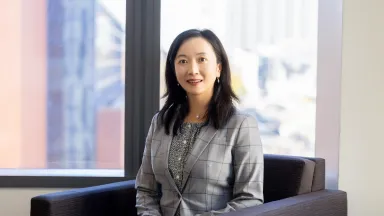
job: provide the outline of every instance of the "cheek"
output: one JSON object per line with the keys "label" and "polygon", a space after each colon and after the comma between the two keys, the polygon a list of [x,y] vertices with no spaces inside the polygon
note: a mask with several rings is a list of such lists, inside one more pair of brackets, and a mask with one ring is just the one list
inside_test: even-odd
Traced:
{"label": "cheek", "polygon": [[204,75],[205,79],[211,81],[216,79],[217,75],[217,70],[216,65],[210,65],[207,67],[205,67],[204,71]]}
{"label": "cheek", "polygon": [[179,66],[175,66],[175,73],[178,80],[185,75],[185,69],[184,71],[183,67]]}

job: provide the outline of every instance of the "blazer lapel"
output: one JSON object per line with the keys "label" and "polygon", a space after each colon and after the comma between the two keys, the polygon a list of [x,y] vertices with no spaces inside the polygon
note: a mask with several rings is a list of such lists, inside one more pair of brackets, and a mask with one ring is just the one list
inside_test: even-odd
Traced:
{"label": "blazer lapel", "polygon": [[184,190],[185,185],[189,177],[191,171],[193,167],[198,159],[210,142],[215,135],[217,131],[213,126],[207,125],[202,128],[188,156],[186,163],[185,162],[183,173],[182,190]]}

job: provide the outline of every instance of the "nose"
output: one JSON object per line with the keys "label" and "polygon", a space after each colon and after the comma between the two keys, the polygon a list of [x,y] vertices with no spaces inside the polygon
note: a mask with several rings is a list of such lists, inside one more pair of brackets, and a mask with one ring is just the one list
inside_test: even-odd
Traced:
{"label": "nose", "polygon": [[200,74],[199,73],[199,69],[198,64],[194,61],[192,61],[189,68],[188,73],[190,75]]}

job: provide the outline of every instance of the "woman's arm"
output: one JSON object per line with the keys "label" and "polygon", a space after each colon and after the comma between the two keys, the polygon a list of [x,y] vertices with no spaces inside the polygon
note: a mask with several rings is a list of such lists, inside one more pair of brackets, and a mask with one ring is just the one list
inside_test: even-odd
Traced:
{"label": "woman's arm", "polygon": [[235,179],[233,193],[233,199],[229,202],[227,204],[226,208],[201,214],[201,216],[216,215],[227,212],[234,211],[244,208],[258,205],[263,203],[264,199],[263,194],[264,158],[260,136],[256,119],[248,115],[241,124],[237,137],[236,142],[232,150]]}
{"label": "woman's arm", "polygon": [[152,120],[150,128],[146,139],[146,143],[143,155],[142,163],[140,168],[136,177],[136,188],[137,192],[136,199],[136,206],[138,215],[143,216],[161,216],[161,211],[159,206],[160,194],[159,188],[157,183],[152,169],[151,158],[151,145],[153,133],[155,127],[157,115],[155,115]]}

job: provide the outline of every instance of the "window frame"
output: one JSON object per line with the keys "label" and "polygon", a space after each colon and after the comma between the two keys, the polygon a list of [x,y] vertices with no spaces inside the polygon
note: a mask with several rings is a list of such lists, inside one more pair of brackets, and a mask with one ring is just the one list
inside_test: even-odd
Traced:
{"label": "window frame", "polygon": [[339,175],[340,132],[341,108],[341,87],[342,65],[342,38],[343,30],[342,26],[343,8],[343,4],[342,0],[319,0],[318,11],[318,46],[317,79],[316,121],[315,156],[326,159],[326,188],[331,189],[338,189]]}

